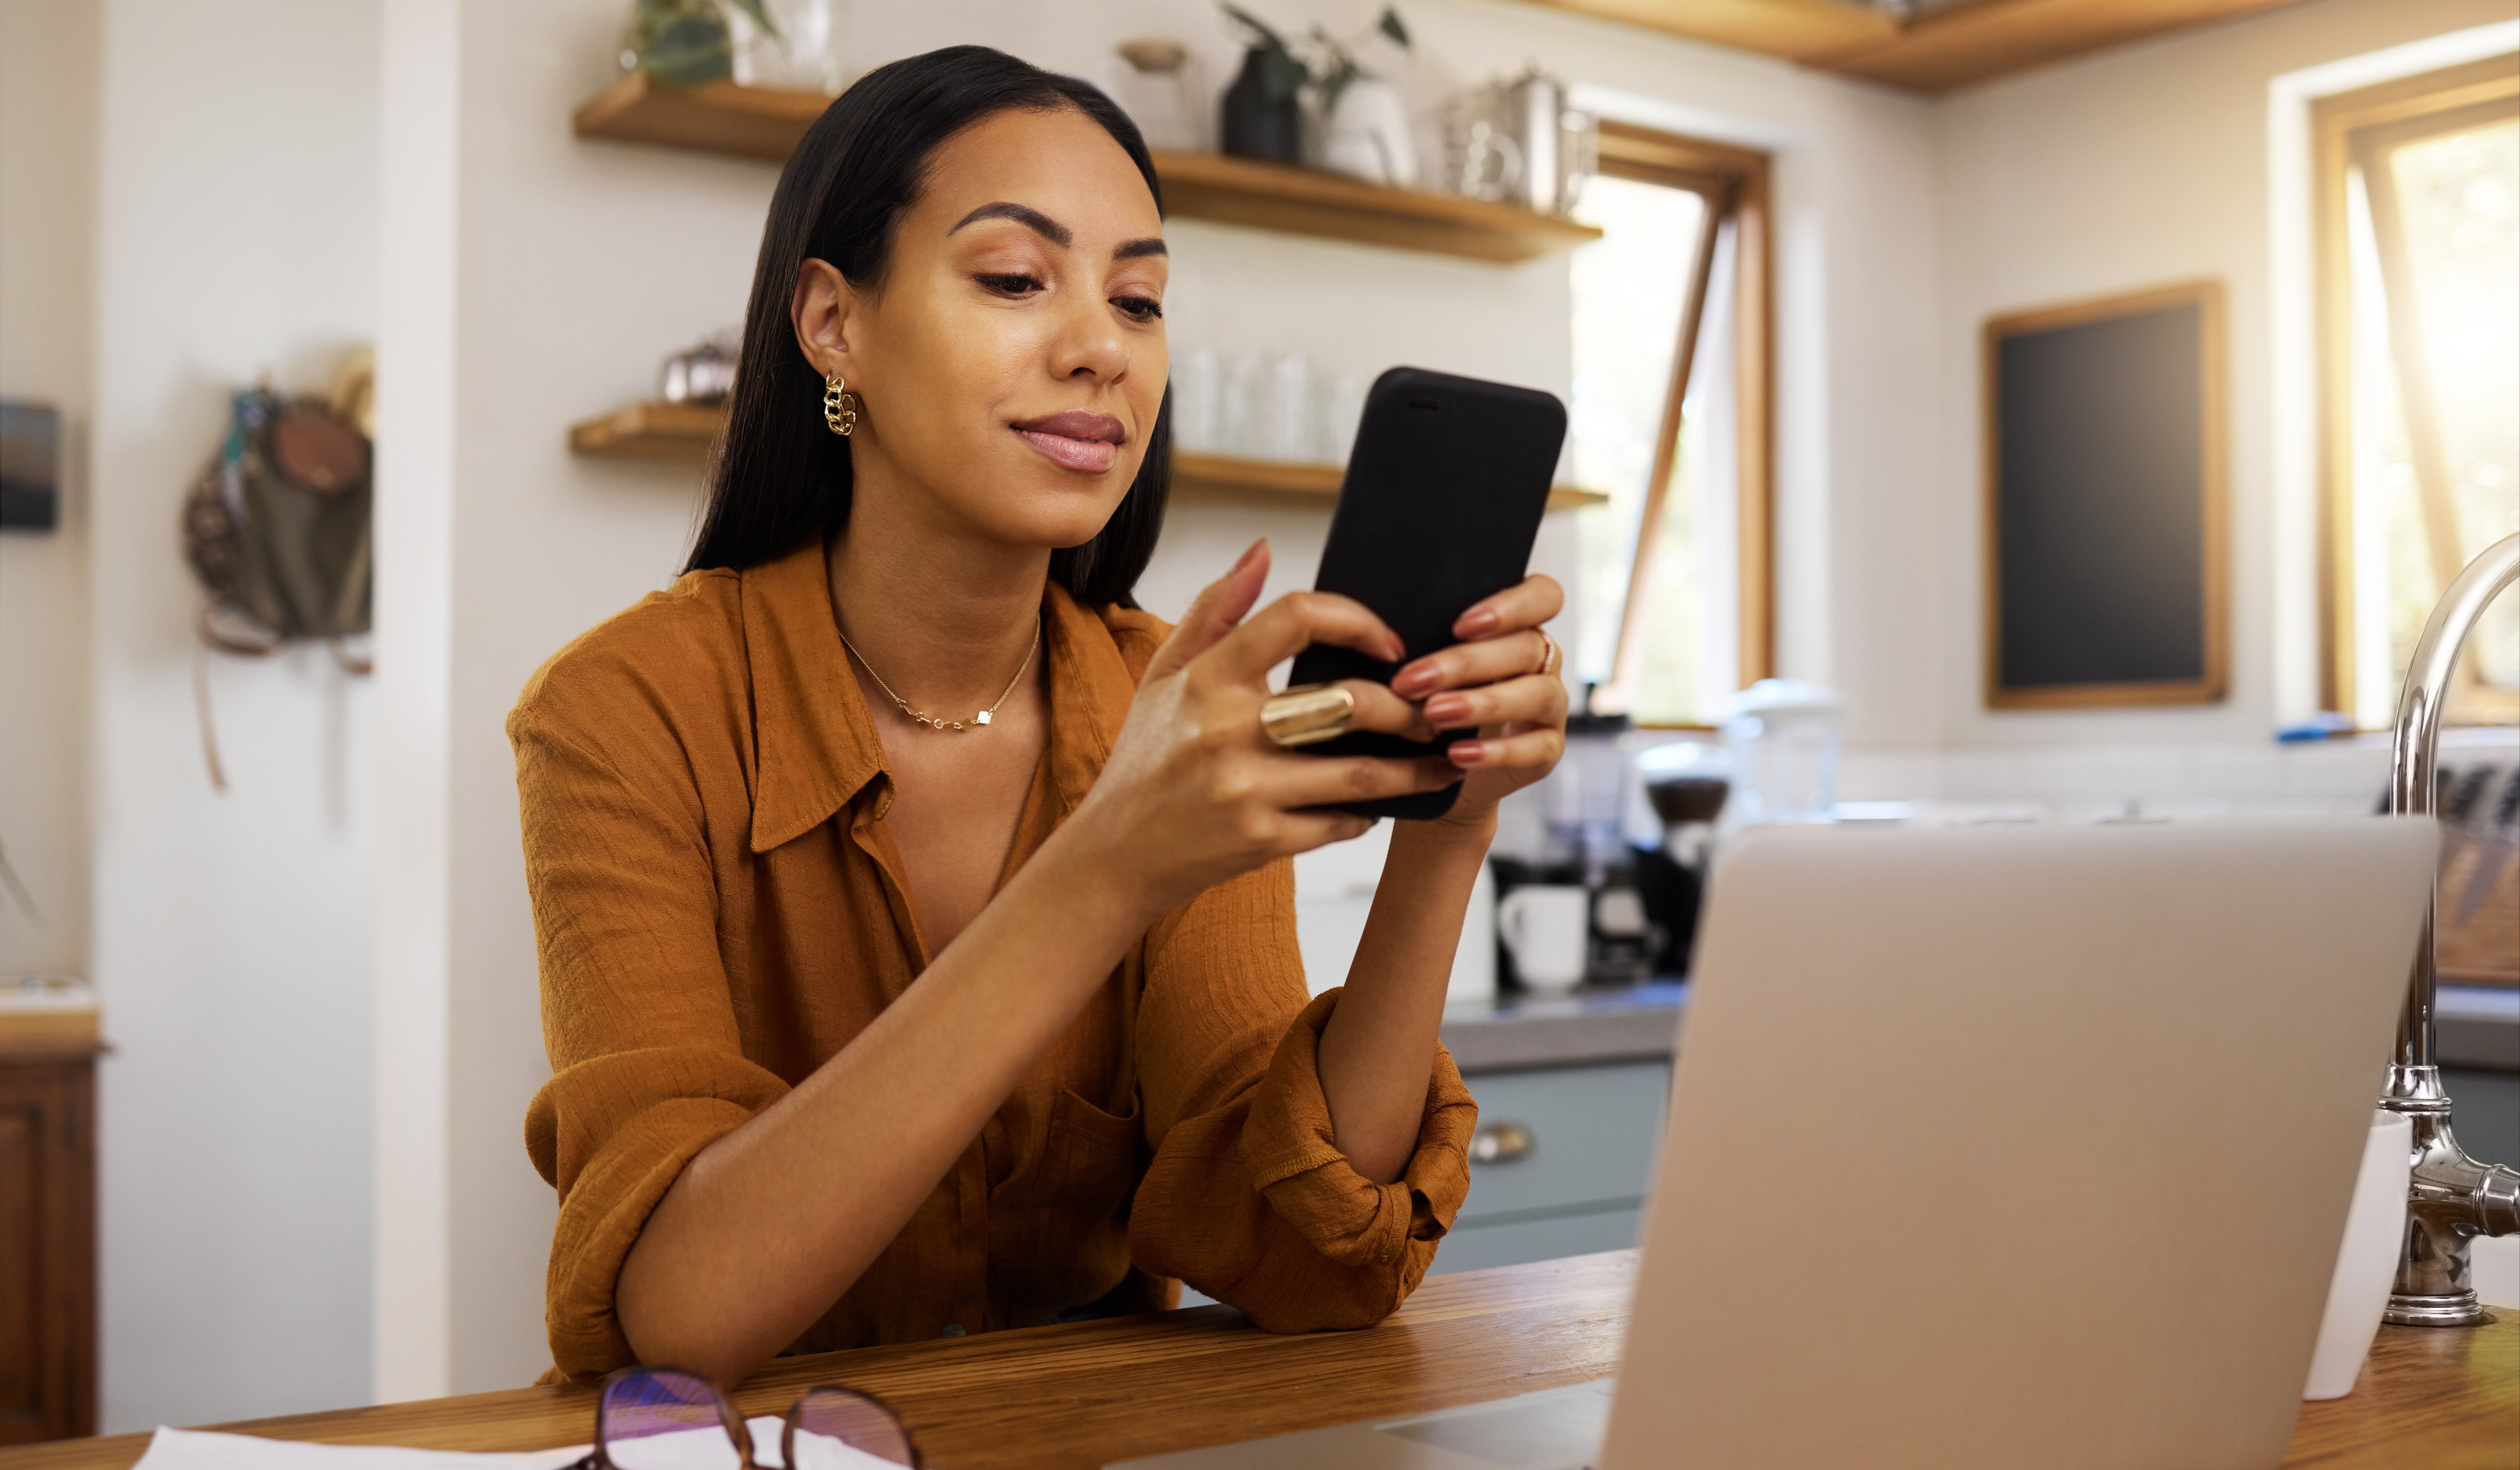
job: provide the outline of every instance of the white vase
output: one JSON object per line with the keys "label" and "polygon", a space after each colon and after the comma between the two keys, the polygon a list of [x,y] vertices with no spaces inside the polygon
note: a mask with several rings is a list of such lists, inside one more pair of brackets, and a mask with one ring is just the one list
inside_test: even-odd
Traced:
{"label": "white vase", "polygon": [[1361,75],[1350,80],[1340,92],[1337,103],[1323,121],[1320,167],[1393,187],[1415,187],[1419,177],[1416,147],[1402,95],[1390,82]]}
{"label": "white vase", "polygon": [[2304,1397],[2314,1401],[2340,1398],[2350,1394],[2375,1336],[2390,1297],[2405,1237],[2410,1167],[2410,1121],[2406,1115],[2375,1110],[2369,1127]]}

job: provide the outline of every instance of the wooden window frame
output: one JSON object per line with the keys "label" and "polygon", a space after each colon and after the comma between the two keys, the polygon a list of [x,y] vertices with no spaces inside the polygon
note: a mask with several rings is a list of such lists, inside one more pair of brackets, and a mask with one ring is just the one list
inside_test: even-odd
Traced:
{"label": "wooden window frame", "polygon": [[1633,691],[1642,649],[1641,590],[1654,549],[1679,448],[1684,404],[1694,364],[1717,241],[1726,224],[1733,229],[1732,348],[1735,378],[1737,682],[1743,687],[1772,675],[1775,667],[1774,474],[1774,276],[1772,158],[1765,153],[1606,120],[1599,125],[1598,173],[1697,193],[1707,205],[1685,304],[1673,374],[1640,521],[1614,659],[1612,687]]}
{"label": "wooden window frame", "polygon": [[[2318,378],[2319,419],[2318,575],[2320,707],[2350,713],[2356,704],[2353,525],[2354,474],[2354,314],[2348,180],[2350,172],[2382,152],[2507,112],[2520,97],[2520,53],[2505,54],[2319,99],[2312,105]],[[2419,494],[2429,500],[2450,494],[2437,435],[2417,421],[2434,413],[2419,353],[2408,360],[2393,345]],[[2452,714],[2462,723],[2507,723],[2520,713],[2520,701],[2476,680],[2471,659],[2463,659],[2452,691]],[[2408,319],[2392,312],[2392,335]],[[2432,548],[2437,573],[2445,552]]]}

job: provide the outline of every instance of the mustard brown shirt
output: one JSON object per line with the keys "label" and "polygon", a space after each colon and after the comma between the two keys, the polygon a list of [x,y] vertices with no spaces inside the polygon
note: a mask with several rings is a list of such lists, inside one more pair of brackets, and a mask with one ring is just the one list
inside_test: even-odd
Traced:
{"label": "mustard brown shirt", "polygon": [[[769,1106],[858,1036],[929,961],[884,818],[893,792],[878,735],[836,635],[819,544],[757,567],[694,572],[572,642],[535,674],[510,716],[552,1078],[529,1105],[528,1155],[561,1197],[547,1283],[547,1329],[559,1370],[581,1379],[634,1360],[613,1309],[618,1270],[649,1215],[695,1154]],[[1438,1050],[1417,1148],[1401,1182],[1374,1185],[1337,1150],[1316,1070],[1317,1040],[1338,992],[1309,1001],[1295,936],[1290,864],[1282,860],[1209,890],[1156,922],[1019,1084],[878,1260],[794,1346],[816,1351],[1046,1323],[1069,1314],[1170,1306],[1183,1279],[1277,1331],[1362,1326],[1387,1315],[1421,1279],[1465,1194],[1474,1107],[1449,1056]],[[1011,874],[1087,794],[1167,626],[1142,611],[1082,608],[1054,584],[1044,601],[1050,730],[1006,869]]]}

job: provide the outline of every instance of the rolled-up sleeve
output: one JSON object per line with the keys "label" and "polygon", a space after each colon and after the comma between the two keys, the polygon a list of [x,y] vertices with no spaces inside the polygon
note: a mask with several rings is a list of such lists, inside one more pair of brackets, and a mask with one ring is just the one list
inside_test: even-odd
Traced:
{"label": "rolled-up sleeve", "polygon": [[1176,1277],[1241,1310],[1262,1328],[1282,1332],[1368,1326],[1394,1311],[1422,1278],[1468,1190],[1466,1151],[1477,1110],[1448,1053],[1437,1047],[1415,1151],[1398,1182],[1377,1184],[1356,1171],[1336,1145],[1318,1069],[1318,1039],[1340,999],[1335,989],[1308,1001],[1295,937],[1291,864],[1280,862],[1211,890],[1159,924],[1147,941],[1145,990],[1139,1016],[1141,1077],[1154,1157],[1138,1190],[1129,1225],[1132,1256],[1144,1270]]}
{"label": "rolled-up sleeve", "polygon": [[[508,722],[517,760],[525,867],[536,925],[545,1039],[555,1075],[530,1103],[525,1130],[529,1158],[560,1197],[547,1281],[547,1332],[559,1370],[581,1379],[634,1360],[613,1308],[618,1272],[650,1215],[696,1153],[775,1102],[788,1089],[777,1076],[743,1056],[716,936],[716,897],[698,798],[667,720],[641,697],[634,679],[608,679],[602,670],[579,671],[564,701],[540,678]],[[601,715],[602,746],[586,733],[590,712]]]}

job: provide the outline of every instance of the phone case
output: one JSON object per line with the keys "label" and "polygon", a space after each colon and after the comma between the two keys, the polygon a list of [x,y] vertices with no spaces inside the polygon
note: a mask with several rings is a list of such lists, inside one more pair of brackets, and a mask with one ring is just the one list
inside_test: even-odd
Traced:
{"label": "phone case", "polygon": [[[1370,391],[1315,586],[1350,597],[1370,607],[1401,637],[1408,660],[1455,643],[1451,625],[1471,604],[1523,579],[1566,429],[1565,408],[1549,393],[1414,368],[1395,368],[1380,375]],[[1289,679],[1292,686],[1354,678],[1387,683],[1399,668],[1348,649],[1316,644],[1297,656]],[[1304,749],[1316,755],[1440,756],[1450,738],[1426,743],[1362,731]],[[1341,806],[1360,815],[1425,821],[1448,813],[1461,789],[1459,782],[1440,791]]]}

